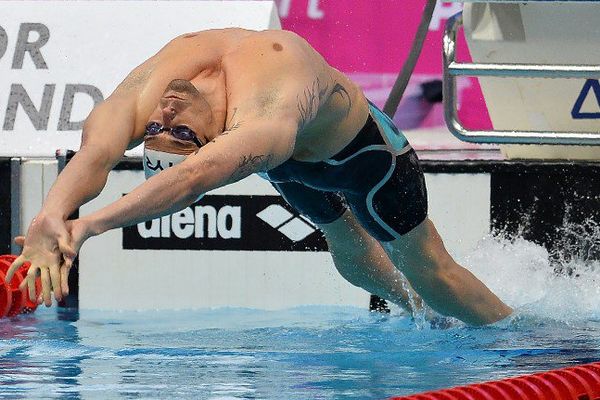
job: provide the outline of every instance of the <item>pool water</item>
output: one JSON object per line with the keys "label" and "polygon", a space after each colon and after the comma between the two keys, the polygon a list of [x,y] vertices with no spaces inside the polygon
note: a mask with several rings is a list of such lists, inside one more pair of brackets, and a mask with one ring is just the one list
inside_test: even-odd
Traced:
{"label": "pool water", "polygon": [[378,399],[563,367],[600,360],[600,298],[597,280],[600,274],[595,262],[582,259],[568,259],[571,274],[555,274],[556,266],[544,249],[521,239],[484,238],[476,250],[462,260],[504,300],[516,308],[514,315],[494,325],[480,328],[468,327],[456,322],[446,329],[434,329],[419,318],[413,319],[394,309],[390,315],[372,314],[361,308],[312,306],[276,311],[232,309],[127,312],[76,311],[39,308],[35,314],[0,320],[0,398],[39,398],[261,399]]}

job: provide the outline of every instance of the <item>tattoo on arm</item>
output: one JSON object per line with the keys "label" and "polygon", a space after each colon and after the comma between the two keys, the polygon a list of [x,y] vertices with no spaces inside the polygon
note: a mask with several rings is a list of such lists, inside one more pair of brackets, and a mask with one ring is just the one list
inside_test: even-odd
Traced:
{"label": "tattoo on arm", "polygon": [[271,155],[257,155],[250,154],[246,155],[242,155],[239,160],[238,165],[236,169],[230,176],[227,180],[228,183],[232,183],[245,177],[257,171],[267,171],[271,163],[273,156]]}

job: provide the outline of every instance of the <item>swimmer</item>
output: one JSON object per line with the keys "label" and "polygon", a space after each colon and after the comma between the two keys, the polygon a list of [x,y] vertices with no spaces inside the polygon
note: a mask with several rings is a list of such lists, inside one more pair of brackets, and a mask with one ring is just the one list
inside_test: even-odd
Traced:
{"label": "swimmer", "polygon": [[[132,225],[182,210],[211,190],[240,180],[255,172],[267,179],[292,207],[318,225],[325,236],[337,270],[349,282],[412,311],[421,307],[421,299],[436,311],[474,325],[492,323],[508,316],[513,311],[467,270],[452,260],[427,213],[427,197],[424,177],[414,150],[388,117],[367,100],[357,85],[331,66],[302,38],[288,31],[252,31],[234,28],[198,32],[179,36],[130,73],[106,100],[94,108],[84,124],[81,148],[58,177],[26,235],[22,253],[10,268],[7,281],[23,262],[32,262],[25,282],[33,299],[35,295],[34,278],[40,273],[43,287],[42,298],[47,307],[52,304],[51,291],[57,301],[68,294],[67,278],[72,261],[86,239],[112,229]],[[68,222],[68,216],[100,193],[111,170],[127,150],[144,142],[144,164],[147,180],[130,193],[98,211]]]}

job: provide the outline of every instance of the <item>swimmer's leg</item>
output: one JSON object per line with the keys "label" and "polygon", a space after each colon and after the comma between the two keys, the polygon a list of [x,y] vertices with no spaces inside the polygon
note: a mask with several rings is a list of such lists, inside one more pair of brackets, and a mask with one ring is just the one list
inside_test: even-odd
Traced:
{"label": "swimmer's leg", "polygon": [[432,222],[427,217],[423,222],[409,232],[392,241],[381,243],[396,266],[402,271],[413,287],[422,297],[425,302],[435,310],[443,315],[455,317],[469,324],[481,325],[495,322],[507,317],[513,310],[505,304],[468,270],[456,263],[445,248],[441,238]]}
{"label": "swimmer's leg", "polygon": [[343,196],[335,192],[326,192],[307,187],[294,182],[273,183],[274,187],[295,210],[308,218],[320,228],[325,235],[335,266],[342,276],[352,284],[399,305],[411,313],[422,310],[422,302],[399,271],[390,260],[377,240],[371,237],[348,209]]}
{"label": "swimmer's leg", "polygon": [[[354,214],[366,230],[381,243],[392,261],[408,280],[413,288],[429,306],[443,315],[455,317],[469,324],[478,325],[495,322],[508,316],[512,310],[506,305],[470,272],[455,262],[446,249],[432,222],[427,217],[427,197],[424,175],[415,152],[411,150],[405,153],[390,157],[388,171],[381,181],[367,192],[346,193],[346,199]],[[371,160],[364,159],[365,170],[369,170]]]}
{"label": "swimmer's leg", "polygon": [[350,283],[380,297],[399,305],[410,313],[419,312],[423,307],[421,298],[413,291],[408,282],[390,260],[386,253],[377,240],[371,237],[355,218],[351,211],[347,210],[341,217],[331,223],[323,224],[317,224],[325,236],[335,265],[340,274]]}

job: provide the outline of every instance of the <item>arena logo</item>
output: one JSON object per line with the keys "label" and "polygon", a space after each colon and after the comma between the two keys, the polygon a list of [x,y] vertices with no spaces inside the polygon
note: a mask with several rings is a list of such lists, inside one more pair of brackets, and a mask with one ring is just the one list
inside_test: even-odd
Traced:
{"label": "arena logo", "polygon": [[192,237],[197,238],[210,238],[237,239],[241,238],[241,207],[224,206],[218,209],[212,206],[201,205],[193,208],[189,207],[171,215],[152,220],[148,227],[148,223],[141,223],[137,225],[138,232],[142,238],[169,238],[173,235],[178,238],[185,239]]}
{"label": "arena logo", "polygon": [[281,206],[276,204],[272,204],[257,214],[256,216],[284,235],[294,242],[300,241],[304,239],[315,231],[314,225],[309,221],[300,216],[296,216]]}
{"label": "arena logo", "polygon": [[276,251],[327,251],[327,246],[324,237],[314,226],[291,209],[280,196],[209,195],[204,197],[197,203],[176,213],[123,229],[123,249],[214,250],[253,250]]}
{"label": "arena logo", "polygon": [[[51,37],[49,28],[41,23],[21,23],[14,39],[14,50],[7,54],[12,38],[2,26],[0,26],[0,61],[12,54],[11,70],[24,70],[26,56],[30,59],[36,70],[48,70],[49,67],[43,54],[43,47],[47,45]],[[38,108],[29,94],[32,88],[19,83],[11,83],[8,92],[6,111],[1,128],[6,131],[13,131],[20,107],[24,111],[34,128],[39,131],[48,130],[51,109],[54,102],[57,85],[52,83],[44,84],[41,94],[41,102]],[[103,101],[104,97],[100,89],[92,85],[79,83],[65,83],[56,131],[76,131],[82,129],[84,120],[76,121],[71,120],[75,102],[77,95],[84,95],[92,99],[93,106]],[[34,87],[33,92],[37,97],[40,92],[40,87]]]}

